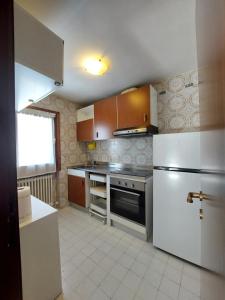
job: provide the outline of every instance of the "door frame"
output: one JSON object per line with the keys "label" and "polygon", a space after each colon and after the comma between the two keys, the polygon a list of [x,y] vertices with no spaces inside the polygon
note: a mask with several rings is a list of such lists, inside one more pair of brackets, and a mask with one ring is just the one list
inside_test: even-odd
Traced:
{"label": "door frame", "polygon": [[14,23],[13,0],[5,0],[1,2],[0,19],[0,34],[1,38],[0,57],[0,118],[0,179],[0,232],[1,238],[0,247],[1,261],[0,284],[1,288],[0,291],[2,299],[13,300],[22,300],[22,281],[21,268],[20,247],[17,190],[16,157],[16,136],[15,113],[15,105],[14,52]]}

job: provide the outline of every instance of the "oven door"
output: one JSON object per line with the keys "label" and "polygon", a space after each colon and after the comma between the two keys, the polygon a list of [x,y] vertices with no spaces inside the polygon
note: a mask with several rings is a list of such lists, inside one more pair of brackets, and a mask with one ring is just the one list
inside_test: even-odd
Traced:
{"label": "oven door", "polygon": [[143,192],[129,189],[121,188],[121,189],[116,186],[112,185],[110,187],[110,210],[111,212],[130,220],[136,222],[140,224],[145,225],[145,193]]}

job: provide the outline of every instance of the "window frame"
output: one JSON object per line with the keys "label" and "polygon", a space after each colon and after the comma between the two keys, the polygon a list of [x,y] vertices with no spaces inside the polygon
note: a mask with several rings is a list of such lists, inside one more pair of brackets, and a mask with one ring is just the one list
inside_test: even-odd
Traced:
{"label": "window frame", "polygon": [[54,122],[55,140],[55,154],[56,168],[56,172],[59,172],[61,169],[61,150],[60,133],[60,112],[55,111],[43,108],[40,108],[32,105],[32,106],[27,107],[27,108],[39,111],[42,111],[51,113],[55,114]]}

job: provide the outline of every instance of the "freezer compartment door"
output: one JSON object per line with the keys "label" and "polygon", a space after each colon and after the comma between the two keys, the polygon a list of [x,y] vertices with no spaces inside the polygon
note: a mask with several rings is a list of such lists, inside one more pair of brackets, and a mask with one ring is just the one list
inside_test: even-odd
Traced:
{"label": "freezer compartment door", "polygon": [[200,175],[195,173],[189,173],[166,171],[158,170],[154,170],[153,177],[153,242],[154,246],[166,251],[186,260],[196,264],[201,265],[201,222],[199,216],[199,210],[201,206],[200,201],[195,201],[191,204],[187,204],[187,196],[189,191],[200,191]]}
{"label": "freezer compartment door", "polygon": [[200,162],[200,132],[192,132],[190,133],[185,133],[167,134],[155,135],[153,138],[153,166],[171,167],[182,168],[197,169],[201,169]]}

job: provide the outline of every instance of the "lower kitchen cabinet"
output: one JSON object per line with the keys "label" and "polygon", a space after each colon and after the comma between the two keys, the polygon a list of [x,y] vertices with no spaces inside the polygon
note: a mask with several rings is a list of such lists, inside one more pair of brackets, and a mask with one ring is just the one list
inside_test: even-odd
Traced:
{"label": "lower kitchen cabinet", "polygon": [[74,203],[83,207],[85,207],[85,178],[80,177],[78,176],[68,175],[68,200],[73,203]]}
{"label": "lower kitchen cabinet", "polygon": [[57,210],[44,203],[40,200],[32,196],[31,199],[32,215],[25,217],[20,220],[20,244],[21,254],[22,274],[23,296],[23,300],[56,299],[62,292],[60,260],[60,254]]}

